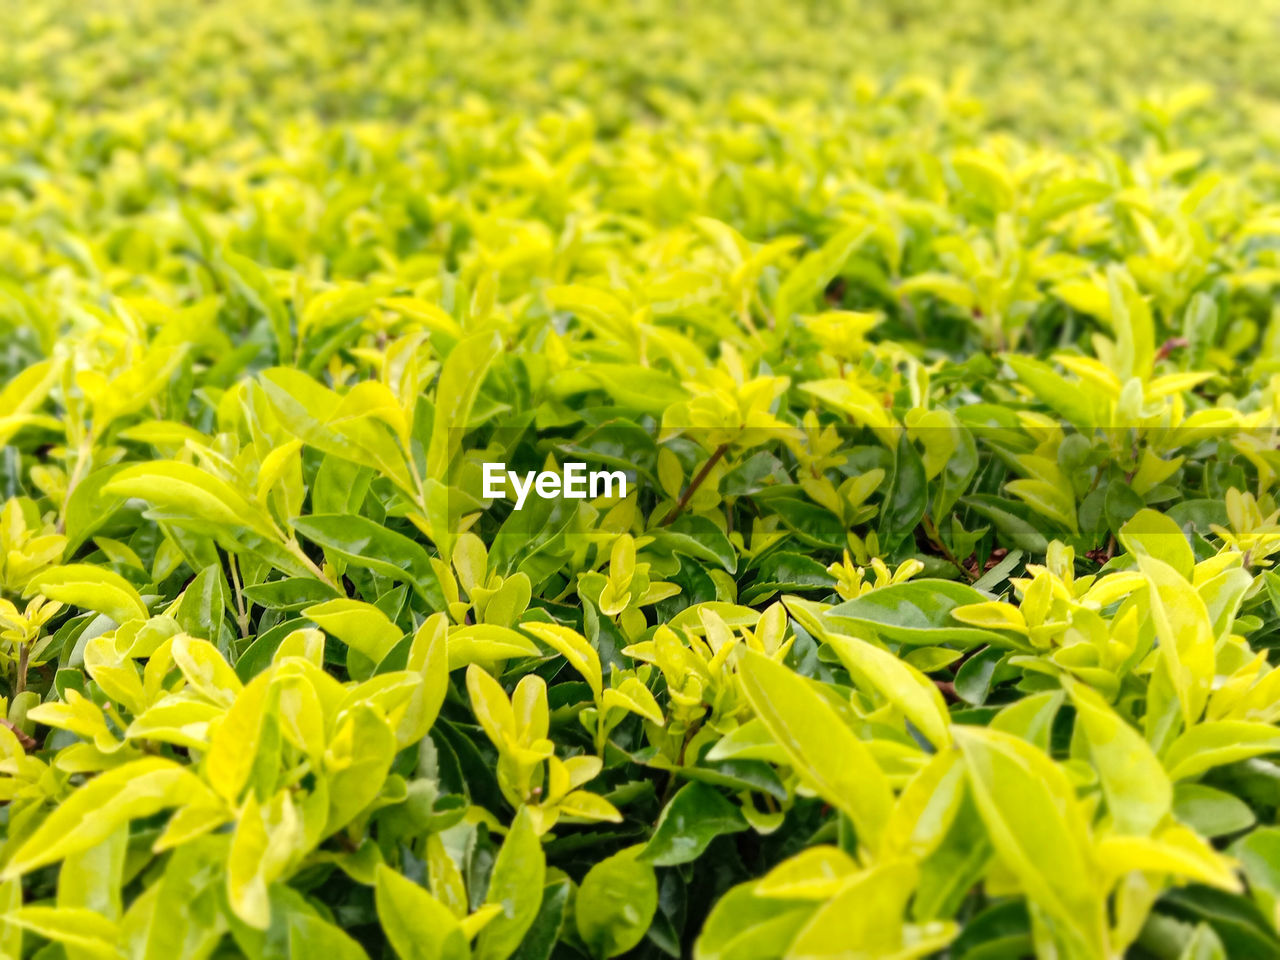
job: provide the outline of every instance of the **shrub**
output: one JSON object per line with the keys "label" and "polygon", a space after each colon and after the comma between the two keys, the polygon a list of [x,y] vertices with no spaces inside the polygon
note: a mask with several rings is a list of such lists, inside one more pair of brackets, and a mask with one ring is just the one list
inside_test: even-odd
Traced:
{"label": "shrub", "polygon": [[1279,458],[1280,386],[1274,89],[1269,3],[1075,4],[1071,13],[1022,4],[605,5],[181,5],[159,0],[94,9],[44,0],[17,8],[0,40],[0,630],[4,722],[0,729],[0,954],[14,958],[680,958],[1280,958],[1280,710]]}

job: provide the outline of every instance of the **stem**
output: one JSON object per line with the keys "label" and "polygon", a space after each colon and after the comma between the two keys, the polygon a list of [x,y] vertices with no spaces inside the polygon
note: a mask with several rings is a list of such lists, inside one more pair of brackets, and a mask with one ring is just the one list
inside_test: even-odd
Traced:
{"label": "stem", "polygon": [[338,589],[337,584],[324,573],[304,552],[296,540],[291,539],[285,542],[286,549],[318,579],[332,587]]}
{"label": "stem", "polygon": [[226,289],[218,273],[205,257],[199,251],[188,248],[183,248],[178,251],[179,254],[187,257],[192,260],[205,269],[213,283],[214,289],[221,293],[225,293]]}
{"label": "stem", "polygon": [[65,515],[72,495],[84,476],[85,470],[91,456],[94,438],[91,431],[86,433],[78,446],[76,457],[76,462],[69,480],[62,507],[55,528],[56,532],[63,533],[65,526]]}
{"label": "stem", "polygon": [[19,644],[19,654],[17,668],[17,676],[15,686],[15,694],[20,694],[24,692],[26,687],[29,664],[30,645],[25,642]]}
{"label": "stem", "polygon": [[772,331],[776,329],[777,323],[774,315],[757,289],[753,295],[756,306],[760,313],[764,317],[768,329]]}
{"label": "stem", "polygon": [[740,303],[738,312],[739,320],[748,331],[753,338],[759,339],[759,331],[750,315],[750,295],[748,294]]}
{"label": "stem", "polygon": [[248,618],[243,596],[241,579],[238,570],[238,562],[235,553],[228,553],[228,563],[235,595],[237,614],[236,619],[241,639],[246,639],[248,635]]}
{"label": "stem", "polygon": [[1182,337],[1174,337],[1165,341],[1159,348],[1155,357],[1155,363],[1167,358],[1174,350],[1187,347],[1189,344],[1187,339]]}
{"label": "stem", "polygon": [[688,744],[701,725],[701,721],[697,721],[685,730],[673,769],[668,772],[668,777],[660,803],[664,808],[673,795],[677,779],[676,770],[684,766]]}
{"label": "stem", "polygon": [[926,514],[923,518],[922,526],[929,541],[940,550],[944,558],[954,566],[972,583],[978,578],[960,563],[944,542],[931,518]]}
{"label": "stem", "polygon": [[729,443],[722,443],[715,450],[703,466],[693,478],[674,507],[661,522],[661,526],[669,525],[684,511],[693,495],[706,479],[710,472],[727,451]]}
{"label": "stem", "polygon": [[6,718],[0,718],[0,725],[10,730],[17,738],[24,750],[31,750],[37,746],[37,741],[23,731],[15,724]]}
{"label": "stem", "polygon": [[401,452],[407,465],[416,489],[417,505],[423,517],[427,517],[427,508],[424,482],[419,472],[415,458],[409,446],[402,445]]}

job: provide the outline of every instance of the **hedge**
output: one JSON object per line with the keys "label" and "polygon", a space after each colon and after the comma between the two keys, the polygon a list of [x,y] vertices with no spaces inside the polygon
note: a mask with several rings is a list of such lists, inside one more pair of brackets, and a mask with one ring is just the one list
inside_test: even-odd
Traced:
{"label": "hedge", "polygon": [[112,0],[103,6],[36,0],[6,9],[0,56],[0,957],[49,959],[460,960],[1015,958],[1187,960],[1280,958],[1280,506],[1280,180],[1274,3],[829,0],[789,5],[655,0],[470,4]]}

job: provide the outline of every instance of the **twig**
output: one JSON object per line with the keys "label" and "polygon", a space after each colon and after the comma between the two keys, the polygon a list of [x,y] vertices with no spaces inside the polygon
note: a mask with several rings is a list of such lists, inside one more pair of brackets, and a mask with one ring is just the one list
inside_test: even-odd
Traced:
{"label": "twig", "polygon": [[727,451],[729,443],[722,443],[715,450],[703,466],[693,478],[682,494],[677,503],[674,507],[661,522],[661,526],[669,525],[684,511],[693,495],[706,479],[710,472]]}
{"label": "twig", "polygon": [[241,640],[248,638],[248,617],[243,596],[241,580],[239,574],[236,554],[228,552],[228,561],[235,597],[237,612],[236,618]]}
{"label": "twig", "polygon": [[23,731],[11,721],[6,718],[0,718],[0,724],[9,729],[16,737],[24,750],[31,750],[37,746],[37,741]]}
{"label": "twig", "polygon": [[1188,340],[1183,337],[1174,337],[1165,341],[1158,349],[1155,359],[1156,362],[1167,358],[1175,349],[1184,348],[1188,346]]}
{"label": "twig", "polygon": [[65,528],[66,513],[72,496],[80,482],[84,479],[85,469],[92,454],[93,446],[93,435],[91,430],[85,434],[80,443],[77,450],[76,462],[69,479],[63,500],[62,508],[55,525],[55,532],[60,533],[64,532]]}
{"label": "twig", "polygon": [[941,551],[942,556],[966,577],[971,583],[978,578],[962,565],[945,543],[931,518],[926,514],[923,518],[922,525],[927,539]]}
{"label": "twig", "polygon": [[30,647],[28,643],[24,642],[19,645],[19,655],[17,669],[17,676],[14,690],[15,694],[20,694],[25,691],[29,666],[29,661]]}

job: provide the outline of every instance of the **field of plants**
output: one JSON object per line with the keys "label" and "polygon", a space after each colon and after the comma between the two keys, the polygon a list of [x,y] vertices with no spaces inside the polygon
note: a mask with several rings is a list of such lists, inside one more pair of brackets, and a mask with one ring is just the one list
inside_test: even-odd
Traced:
{"label": "field of plants", "polygon": [[[908,960],[1280,960],[1280,267],[1280,8],[1274,0],[968,0],[329,2],[0,0],[0,957],[4,960]],[[575,468],[617,481],[572,493]]]}

